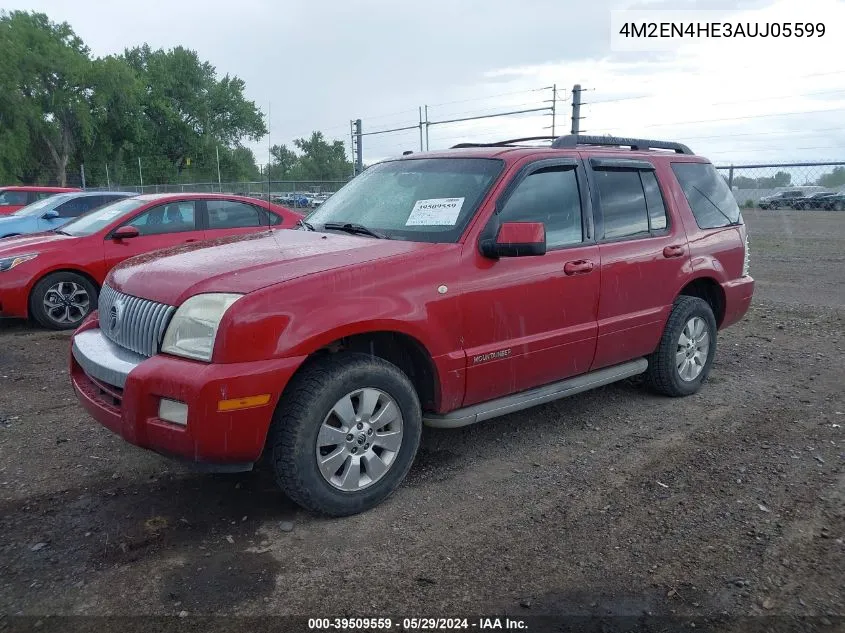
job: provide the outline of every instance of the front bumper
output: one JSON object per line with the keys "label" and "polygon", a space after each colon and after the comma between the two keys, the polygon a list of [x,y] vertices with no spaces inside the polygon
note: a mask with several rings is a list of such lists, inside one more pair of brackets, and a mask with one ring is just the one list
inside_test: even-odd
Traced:
{"label": "front bumper", "polygon": [[[73,386],[81,404],[96,420],[132,444],[169,456],[210,465],[248,467],[260,457],[276,405],[285,386],[305,358],[286,358],[234,364],[208,364],[161,354],[148,358],[135,354],[117,346],[106,338],[98,328],[98,322],[90,321],[73,336],[70,360],[70,372]],[[182,425],[163,420],[158,416],[160,400],[164,398],[184,403],[188,406],[187,424]],[[259,394],[271,394],[267,404],[234,410],[219,411],[220,402],[250,397]]]}

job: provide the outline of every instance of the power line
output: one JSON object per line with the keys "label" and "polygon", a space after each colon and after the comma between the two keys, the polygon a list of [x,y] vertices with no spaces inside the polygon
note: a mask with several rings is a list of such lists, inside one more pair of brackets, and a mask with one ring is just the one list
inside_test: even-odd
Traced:
{"label": "power line", "polygon": [[835,112],[845,110],[845,108],[834,108],[832,109],[801,111],[744,116],[702,120],[652,124],[643,126],[649,128],[682,125],[689,125],[706,123],[723,122],[763,118],[770,118],[774,117]]}
{"label": "power line", "polygon": [[[836,130],[840,131],[844,130],[841,126],[826,128],[817,128],[789,131],[774,131],[776,132],[767,131],[744,133],[731,133],[730,140],[736,137],[749,136],[781,136],[810,133],[832,131]],[[690,136],[683,136],[683,140],[718,139],[726,139],[724,134],[716,135]]]}
{"label": "power line", "polygon": [[551,89],[551,85],[546,87],[531,89],[526,89],[515,91],[475,97],[433,104],[427,104],[430,108],[459,103],[464,103],[468,102],[518,94],[521,94],[530,92],[534,92]]}

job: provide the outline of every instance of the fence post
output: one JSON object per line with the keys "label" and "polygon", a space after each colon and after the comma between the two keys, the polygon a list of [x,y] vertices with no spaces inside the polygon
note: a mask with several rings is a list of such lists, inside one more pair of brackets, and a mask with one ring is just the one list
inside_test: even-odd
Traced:
{"label": "fence post", "polygon": [[734,172],[734,167],[732,164],[729,169],[728,182],[728,186],[730,191],[731,190],[732,192],[732,187]]}

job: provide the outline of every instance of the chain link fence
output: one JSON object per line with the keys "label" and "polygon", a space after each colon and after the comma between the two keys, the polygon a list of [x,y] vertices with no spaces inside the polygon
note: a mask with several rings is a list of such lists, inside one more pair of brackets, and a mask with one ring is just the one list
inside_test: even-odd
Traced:
{"label": "chain link fence", "polygon": [[285,205],[297,208],[313,206],[314,196],[331,196],[348,181],[344,180],[286,180],[284,181],[265,181],[215,182],[171,184],[131,185],[130,186],[116,185],[109,187],[88,187],[87,191],[132,191],[140,194],[161,193],[226,193],[267,199],[268,193],[270,198]]}
{"label": "chain link fence", "polygon": [[751,208],[775,209],[779,208],[841,210],[845,209],[845,162],[817,163],[790,163],[716,166],[729,185],[740,207]]}

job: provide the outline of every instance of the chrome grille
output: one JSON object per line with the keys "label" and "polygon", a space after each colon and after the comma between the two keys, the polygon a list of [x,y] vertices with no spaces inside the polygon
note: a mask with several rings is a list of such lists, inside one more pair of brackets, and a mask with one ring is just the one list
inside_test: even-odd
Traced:
{"label": "chrome grille", "polygon": [[175,311],[175,307],[121,293],[104,284],[100,293],[98,306],[101,331],[110,339],[122,347],[148,357],[156,354],[170,319]]}

